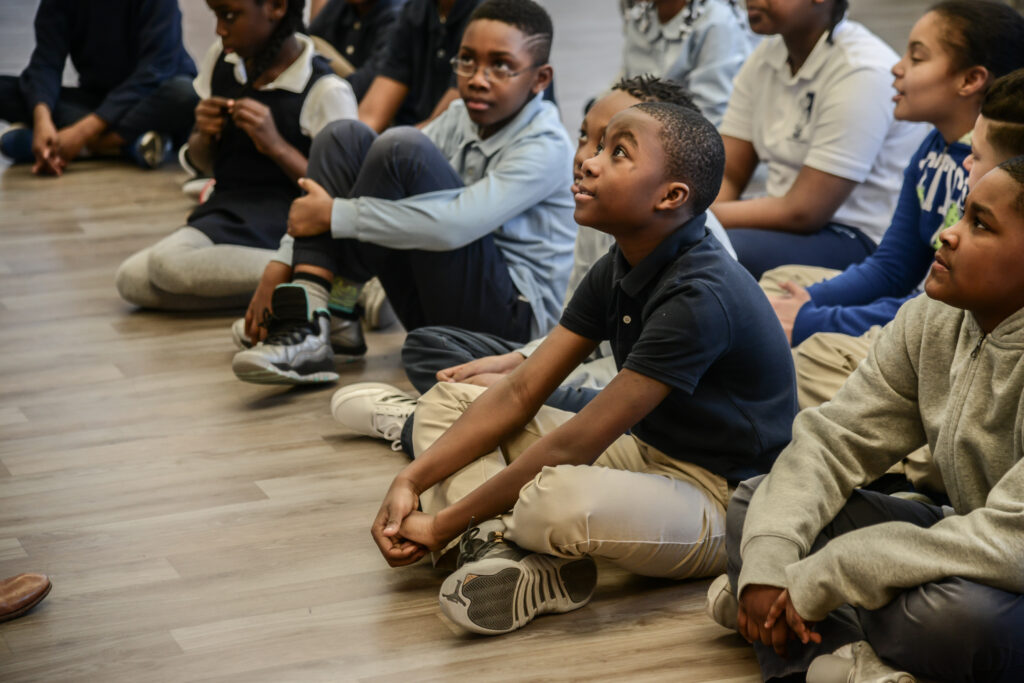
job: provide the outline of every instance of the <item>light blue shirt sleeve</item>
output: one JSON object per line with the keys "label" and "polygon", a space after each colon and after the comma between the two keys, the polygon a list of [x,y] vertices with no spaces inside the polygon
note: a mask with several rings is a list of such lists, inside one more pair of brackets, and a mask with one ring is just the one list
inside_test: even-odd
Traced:
{"label": "light blue shirt sleeve", "polygon": [[460,248],[494,231],[506,222],[538,204],[552,194],[551,169],[564,167],[565,155],[562,145],[552,144],[540,136],[521,141],[504,153],[498,163],[476,182],[466,187],[427,193],[398,200],[363,197],[351,199],[335,199],[332,210],[331,231],[333,237],[355,239],[391,248],[448,251]]}

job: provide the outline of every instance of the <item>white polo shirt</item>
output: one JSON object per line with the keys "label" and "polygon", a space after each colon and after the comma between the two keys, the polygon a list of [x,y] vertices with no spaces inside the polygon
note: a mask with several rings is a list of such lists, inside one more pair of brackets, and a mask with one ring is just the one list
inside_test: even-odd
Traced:
{"label": "white polo shirt", "polygon": [[823,35],[795,76],[787,63],[788,51],[780,35],[768,37],[758,46],[739,72],[720,130],[722,134],[751,142],[760,160],[768,164],[767,194],[777,197],[787,194],[803,165],[859,183],[834,215],[833,222],[858,228],[877,243],[891,222],[902,181],[902,171],[928,131],[925,125],[894,121],[891,67],[900,59],[889,46],[859,23],[844,20],[836,26],[832,45]]}

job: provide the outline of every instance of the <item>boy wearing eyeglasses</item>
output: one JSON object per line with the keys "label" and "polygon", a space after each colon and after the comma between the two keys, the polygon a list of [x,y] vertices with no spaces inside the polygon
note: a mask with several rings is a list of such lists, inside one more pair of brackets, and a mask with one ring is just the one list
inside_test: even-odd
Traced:
{"label": "boy wearing eyeglasses", "polygon": [[427,325],[453,325],[523,342],[546,332],[557,320],[571,265],[575,230],[572,197],[563,184],[550,179],[567,177],[572,169],[573,147],[554,106],[540,95],[552,80],[552,67],[547,63],[553,34],[550,16],[532,0],[486,0],[472,15],[453,65],[461,98],[422,130],[395,127],[379,136],[357,120],[330,125],[312,142],[308,178],[299,181],[307,195],[293,202],[288,227],[295,245],[285,244],[263,278],[246,315],[249,338],[263,342],[234,356],[233,369],[241,380],[263,383],[314,383],[336,380],[334,351],[351,359],[364,355],[365,347],[354,306],[363,282],[377,275],[406,331]]}

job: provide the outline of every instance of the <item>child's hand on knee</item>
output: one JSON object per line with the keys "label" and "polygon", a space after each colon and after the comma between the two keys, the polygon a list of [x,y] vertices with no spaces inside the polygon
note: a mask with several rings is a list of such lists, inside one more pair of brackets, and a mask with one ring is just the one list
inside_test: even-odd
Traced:
{"label": "child's hand on knee", "polygon": [[788,294],[781,296],[768,295],[768,298],[783,328],[788,340],[792,343],[792,333],[796,318],[800,310],[811,298],[807,290],[791,282],[784,282],[780,285]]}
{"label": "child's hand on knee", "polygon": [[480,386],[489,386],[509,373],[521,364],[526,359],[521,353],[514,351],[509,353],[484,357],[462,364],[440,370],[435,374],[438,382],[457,382],[473,384]]}
{"label": "child's hand on knee", "polygon": [[293,201],[289,212],[288,225],[288,234],[294,237],[310,237],[324,233],[330,229],[333,200],[323,187],[309,178],[300,178],[297,183],[308,194]]}

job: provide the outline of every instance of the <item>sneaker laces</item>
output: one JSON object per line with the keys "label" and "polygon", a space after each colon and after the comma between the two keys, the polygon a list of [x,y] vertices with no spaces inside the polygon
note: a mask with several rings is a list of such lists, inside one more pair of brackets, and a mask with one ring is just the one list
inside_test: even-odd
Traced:
{"label": "sneaker laces", "polygon": [[384,439],[390,441],[392,450],[396,452],[402,450],[401,440],[400,439],[405,422],[414,411],[419,400],[399,394],[392,394],[379,399],[374,408],[374,426]]}
{"label": "sneaker laces", "polygon": [[265,310],[264,320],[260,322],[260,326],[266,326],[268,333],[263,343],[267,345],[287,345],[299,343],[311,332],[315,333],[315,329],[310,321],[306,320],[282,319]]}
{"label": "sneaker laces", "polygon": [[459,544],[458,566],[460,567],[470,562],[478,561],[488,554],[492,549],[499,545],[508,545],[500,531],[489,533],[487,539],[478,538],[480,531],[479,526],[474,526],[462,534]]}

